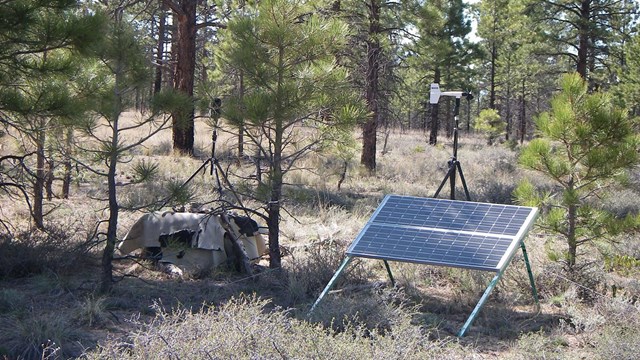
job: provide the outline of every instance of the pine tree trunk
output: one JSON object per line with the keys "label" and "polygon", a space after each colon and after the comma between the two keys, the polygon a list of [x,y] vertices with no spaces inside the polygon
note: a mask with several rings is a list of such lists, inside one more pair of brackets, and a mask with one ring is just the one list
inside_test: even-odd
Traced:
{"label": "pine tree trunk", "polygon": [[[436,103],[431,105],[431,119],[429,141],[429,145],[436,145],[437,141],[439,125],[439,105],[440,104]],[[434,83],[440,83],[441,77],[440,71],[437,66],[434,72]]]}
{"label": "pine tree trunk", "polygon": [[569,272],[574,269],[576,263],[577,249],[578,244],[577,241],[577,209],[578,211],[577,196],[575,193],[574,177],[572,175],[564,191],[563,197],[567,203],[565,204],[567,207],[567,234],[566,234],[568,249],[567,264]]}
{"label": "pine tree trunk", "polygon": [[[116,195],[116,176],[117,154],[114,147],[114,153],[110,155],[108,175],[108,203],[109,215],[107,233],[107,239],[102,258],[102,271],[100,293],[107,293],[111,290],[113,281],[113,266],[112,262],[117,240],[117,227],[119,211]],[[117,130],[114,130],[114,140],[117,139]],[[114,123],[114,129],[117,129],[117,119]]]}
{"label": "pine tree trunk", "polygon": [[[113,284],[113,258],[117,240],[117,228],[119,213],[119,207],[117,201],[117,192],[116,185],[117,165],[119,157],[119,118],[122,112],[122,97],[121,88],[123,73],[123,68],[122,64],[118,64],[115,70],[114,105],[112,119],[111,153],[107,157],[108,167],[107,181],[108,183],[108,202],[109,218],[107,224],[106,244],[103,253],[101,264],[101,282],[99,291],[104,294],[110,292]],[[121,10],[116,15],[116,20],[118,23],[122,21],[122,14]]]}
{"label": "pine tree trunk", "polygon": [[[279,242],[279,232],[280,210],[280,204],[272,200],[268,206],[267,213],[268,217],[267,222],[269,230],[269,253],[270,259],[269,268],[281,268],[281,252]],[[278,197],[276,189],[272,189],[273,191],[272,198]]]}
{"label": "pine tree trunk", "polygon": [[71,173],[72,171],[71,154],[73,135],[73,127],[67,127],[65,134],[65,147],[63,160],[64,172],[62,188],[62,198],[68,199],[70,194],[70,186],[72,179]]}
{"label": "pine tree trunk", "polygon": [[578,30],[579,42],[577,56],[576,72],[584,79],[587,80],[587,70],[589,46],[589,27],[592,26],[590,16],[591,9],[590,5],[592,0],[581,0],[580,16],[580,20],[578,23]]}
{"label": "pine tree trunk", "polygon": [[[445,118],[445,129],[446,137],[450,139],[453,135],[454,121],[451,116],[452,115],[451,106],[452,108],[451,103],[457,101],[455,100],[454,100],[450,97],[446,97],[445,100],[446,107]],[[455,108],[455,103],[454,106]]]}
{"label": "pine tree trunk", "polygon": [[44,128],[44,121],[40,118],[38,121],[41,125],[36,131],[36,176],[33,189],[34,193],[33,210],[32,216],[35,227],[42,230],[44,229],[43,218],[44,187],[45,185],[45,153],[44,146],[46,139]]}
{"label": "pine tree trunk", "polygon": [[[174,67],[174,88],[192,98],[193,98],[196,57],[196,10],[197,0],[182,0],[180,4],[181,13],[177,14],[177,39],[176,48],[177,50]],[[194,145],[194,109],[192,108],[185,112],[177,112],[172,114],[173,118],[172,133],[173,131],[173,149],[188,155],[193,155]]]}
{"label": "pine tree trunk", "polygon": [[[507,142],[510,138],[510,133],[512,129],[511,110],[511,82],[507,80],[506,89],[506,98],[505,100],[506,104],[505,108],[506,114],[505,113],[506,120],[506,124],[505,139]],[[511,67],[510,61],[507,69],[507,73],[510,73]]]}
{"label": "pine tree trunk", "polygon": [[53,154],[53,150],[51,145],[49,145],[48,153],[49,155],[48,159],[46,159],[47,167],[47,171],[45,177],[45,188],[47,201],[51,201],[53,198],[53,186],[54,176],[55,164]]}
{"label": "pine tree trunk", "polygon": [[378,93],[379,71],[381,51],[381,46],[377,36],[380,31],[380,5],[379,0],[371,0],[369,7],[369,36],[367,40],[367,62],[366,85],[366,100],[368,108],[372,115],[363,126],[363,147],[361,157],[361,164],[370,171],[374,172],[376,168],[376,154],[377,130],[380,114],[379,115]]}
{"label": "pine tree trunk", "polygon": [[281,154],[282,144],[282,120],[276,120],[276,128],[274,136],[274,152],[272,155],[270,175],[271,192],[270,201],[267,207],[267,213],[268,217],[267,221],[269,230],[269,242],[270,268],[277,268],[281,267],[281,254],[279,242],[280,205],[282,194],[283,179]]}
{"label": "pine tree trunk", "polygon": [[497,63],[497,47],[494,40],[491,43],[491,58],[490,63],[491,61],[490,80],[490,90],[489,109],[496,109],[496,103],[495,105],[496,95],[496,88],[495,90],[496,85],[495,82]]}
{"label": "pine tree trunk", "polygon": [[576,229],[577,217],[577,207],[574,203],[568,206],[568,232],[567,236],[568,246],[568,256],[567,260],[568,264],[568,268],[570,271],[574,269],[576,263],[577,249]]}
{"label": "pine tree trunk", "polygon": [[[243,120],[238,128],[238,158],[242,158],[244,155],[244,120]],[[240,86],[239,87],[240,95],[240,99],[244,99],[244,75],[241,70],[239,77]]]}
{"label": "pine tree trunk", "polygon": [[520,134],[520,144],[522,145],[524,142],[526,135],[527,124],[526,117],[526,103],[525,92],[526,78],[523,78],[522,82],[521,105],[521,111]]}

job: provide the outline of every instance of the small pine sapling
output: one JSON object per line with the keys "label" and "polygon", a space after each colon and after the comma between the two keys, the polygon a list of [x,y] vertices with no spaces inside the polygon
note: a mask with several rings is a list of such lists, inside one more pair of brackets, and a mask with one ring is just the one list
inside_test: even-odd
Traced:
{"label": "small pine sapling", "polygon": [[588,93],[586,82],[576,73],[563,76],[561,83],[561,92],[552,99],[550,111],[542,114],[536,120],[539,137],[524,148],[519,159],[521,165],[542,174],[554,183],[554,189],[543,194],[526,180],[517,187],[514,196],[522,205],[541,206],[547,209],[540,222],[543,229],[563,239],[566,243],[566,252],[562,256],[570,273],[576,268],[579,247],[586,245],[597,245],[613,239],[617,234],[638,227],[640,220],[636,214],[619,219],[601,206],[599,200],[610,186],[617,182],[627,169],[638,163],[638,147],[640,139],[634,130],[634,123],[624,110],[616,107],[608,93]]}

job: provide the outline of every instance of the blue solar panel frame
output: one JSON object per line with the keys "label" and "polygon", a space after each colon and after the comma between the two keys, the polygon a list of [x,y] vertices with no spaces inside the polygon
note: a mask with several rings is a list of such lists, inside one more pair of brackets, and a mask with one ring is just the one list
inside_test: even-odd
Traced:
{"label": "blue solar panel frame", "polygon": [[394,195],[387,195],[347,251],[348,256],[472,269],[487,271],[503,271],[508,264],[536,219],[538,212],[537,208],[530,207]]}

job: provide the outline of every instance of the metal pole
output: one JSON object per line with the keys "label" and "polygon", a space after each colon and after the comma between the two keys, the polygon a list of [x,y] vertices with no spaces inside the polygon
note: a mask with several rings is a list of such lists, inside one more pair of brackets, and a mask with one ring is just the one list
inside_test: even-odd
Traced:
{"label": "metal pole", "polygon": [[453,156],[450,162],[450,166],[453,170],[450,177],[450,199],[455,201],[455,194],[456,172],[457,163],[458,137],[459,118],[460,98],[456,97],[455,101],[454,116],[454,130]]}
{"label": "metal pole", "polygon": [[337,279],[352,259],[349,255],[343,261],[336,272],[331,279],[319,296],[309,311],[307,315],[311,315],[317,306],[321,301],[326,294],[330,291]]}
{"label": "metal pole", "polygon": [[537,290],[535,284],[534,277],[531,268],[526,249],[524,242],[525,241],[522,241],[521,246],[523,253],[523,255],[528,274],[532,289],[532,293],[537,306],[538,310],[540,309],[540,305]]}
{"label": "metal pole", "polygon": [[491,292],[501,277],[503,272],[499,271],[494,277],[487,288],[479,301],[471,314],[457,335],[459,337],[463,337],[465,334],[468,328],[474,321],[478,313],[481,309],[488,298]]}
{"label": "metal pole", "polygon": [[385,266],[388,274],[389,275],[392,286],[395,286],[395,281],[393,276],[389,265],[387,261],[388,260],[383,260]]}

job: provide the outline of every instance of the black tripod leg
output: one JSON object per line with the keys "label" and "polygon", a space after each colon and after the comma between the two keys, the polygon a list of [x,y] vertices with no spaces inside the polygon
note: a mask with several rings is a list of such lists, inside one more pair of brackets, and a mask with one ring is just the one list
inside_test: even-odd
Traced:
{"label": "black tripod leg", "polygon": [[467,201],[471,201],[471,199],[469,191],[463,174],[461,166],[459,162],[458,163],[457,161],[456,166],[460,174],[460,178],[465,192],[466,198]]}
{"label": "black tripod leg", "polygon": [[451,169],[450,174],[451,172],[450,179],[450,198],[451,200],[455,200],[456,184],[456,168],[457,160],[452,160],[451,166],[450,164]]}
{"label": "black tripod leg", "polygon": [[455,170],[455,167],[449,166],[447,173],[436,191],[433,197],[436,198],[437,198],[440,192],[450,177],[452,173],[452,170]]}

